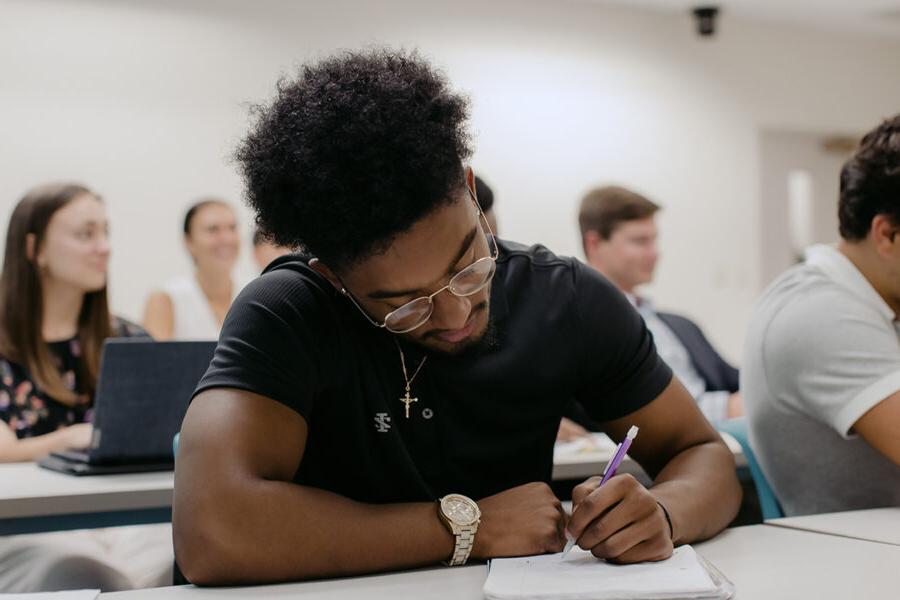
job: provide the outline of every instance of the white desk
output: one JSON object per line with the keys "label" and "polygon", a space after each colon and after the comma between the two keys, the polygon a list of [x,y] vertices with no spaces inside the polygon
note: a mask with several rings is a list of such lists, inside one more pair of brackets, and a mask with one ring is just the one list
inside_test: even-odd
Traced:
{"label": "white desk", "polygon": [[900,563],[900,547],[840,537],[764,525],[758,525],[729,529],[710,541],[697,545],[697,549],[736,585],[736,600],[766,599],[771,600],[806,598],[820,600],[856,598],[896,598],[900,590],[900,578],[897,573],[897,567]]}
{"label": "white desk", "polygon": [[77,477],[49,471],[31,463],[0,464],[0,535],[19,533],[168,521],[171,517],[174,476],[172,472],[165,472]]}
{"label": "white desk", "polygon": [[[170,521],[174,479],[173,472],[165,472],[119,475],[85,476],[80,477],[53,472],[29,463],[0,464],[0,535]],[[605,437],[591,452],[555,453],[553,479],[581,479],[600,474],[614,454],[615,445]],[[743,460],[739,445],[728,434],[723,434],[739,462]],[[621,472],[633,472],[640,469],[635,462],[625,459]]]}
{"label": "white desk", "polygon": [[[605,434],[593,434],[593,443],[576,442],[565,444],[558,444],[554,453],[554,465],[552,475],[553,480],[561,480],[584,479],[596,475],[600,475],[614,455],[616,446]],[[733,454],[738,468],[743,467],[747,464],[740,445],[734,437],[724,432],[719,432]],[[621,472],[635,472],[641,469],[627,456],[620,469]]]}
{"label": "white desk", "polygon": [[180,586],[101,594],[101,600],[181,600],[230,598],[275,600],[279,599],[328,600],[398,600],[405,599],[428,600],[483,600],[482,590],[487,574],[487,567],[482,564],[457,568],[439,567],[388,574],[299,583],[262,586],[223,588],[197,588],[193,586]]}
{"label": "white desk", "polygon": [[[895,597],[898,585],[897,566],[900,562],[900,547],[763,525],[729,529],[714,540],[697,545],[697,549],[733,582],[737,589],[737,600],[770,600],[802,598],[830,599]],[[307,600],[383,600],[399,598],[419,598],[427,600],[474,600],[482,598],[482,587],[487,574],[485,565],[460,568],[437,568],[383,575],[291,584],[237,588],[198,588],[187,586],[104,594],[102,600],[179,600],[225,598],[253,598],[276,599],[301,597]]]}
{"label": "white desk", "polygon": [[900,546],[900,507],[893,507],[794,517],[781,518],[765,521],[769,525],[808,531]]}

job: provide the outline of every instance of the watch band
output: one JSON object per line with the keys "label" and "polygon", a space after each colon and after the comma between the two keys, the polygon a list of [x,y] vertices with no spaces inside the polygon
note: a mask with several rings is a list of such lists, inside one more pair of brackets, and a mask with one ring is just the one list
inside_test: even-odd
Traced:
{"label": "watch band", "polygon": [[[454,549],[449,559],[444,563],[450,566],[459,566],[465,564],[469,558],[473,549],[476,533],[480,523],[481,513],[476,501],[461,494],[448,494],[437,501],[437,513],[444,525],[454,537]],[[466,509],[459,513],[460,505],[467,505]],[[445,502],[448,512],[445,514]],[[449,515],[455,514],[455,518]]]}
{"label": "watch band", "polygon": [[451,558],[448,562],[448,566],[457,566],[464,565],[467,561],[470,555],[474,542],[475,529],[469,526],[464,528],[459,528],[459,531],[455,533],[455,545],[453,554]]}

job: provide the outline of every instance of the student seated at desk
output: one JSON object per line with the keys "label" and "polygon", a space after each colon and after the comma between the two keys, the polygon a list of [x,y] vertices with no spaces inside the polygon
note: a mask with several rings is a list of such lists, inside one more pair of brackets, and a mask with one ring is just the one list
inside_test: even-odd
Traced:
{"label": "student seated at desk", "polygon": [[900,114],[869,132],[841,171],[838,209],[840,238],[837,246],[821,245],[808,248],[805,261],[784,273],[766,290],[753,315],[746,341],[742,383],[749,417],[751,441],[761,465],[787,516],[900,505],[900,309]]}
{"label": "student seated at desk", "polygon": [[[9,222],[0,293],[0,462],[31,461],[55,451],[89,446],[91,438],[90,414],[103,341],[112,336],[147,335],[139,327],[110,314],[107,301],[107,266],[110,254],[105,207],[98,196],[83,186],[71,184],[43,185],[30,190],[14,209]],[[0,592],[34,592],[83,587],[113,590],[171,582],[169,526],[144,527],[0,537]]]}
{"label": "student seated at desk", "polygon": [[[709,537],[728,525],[741,500],[732,455],[656,352],[639,315],[606,280],[574,259],[558,257],[545,248],[495,240],[478,205],[472,172],[463,162],[472,154],[466,129],[467,104],[430,65],[417,56],[389,50],[345,53],[304,67],[298,79],[284,82],[237,153],[258,220],[281,244],[304,247],[310,255],[280,262],[244,289],[229,313],[211,367],[199,385],[184,422],[176,467],[173,525],[177,561],[187,579],[200,584],[250,583],[333,576],[562,550],[565,528],[597,556],[624,562],[663,560],[675,545]],[[556,433],[566,400],[575,396],[614,439],[621,439],[633,424],[642,432],[630,453],[656,480],[650,490],[623,474],[600,488],[595,476],[574,489],[575,509],[570,521],[549,486]]]}
{"label": "student seated at desk", "polygon": [[235,211],[221,199],[207,199],[196,203],[188,209],[183,222],[183,240],[195,267],[191,275],[174,278],[164,283],[161,290],[155,291],[148,297],[143,318],[143,326],[158,340],[217,340],[223,320],[239,288],[231,276],[241,250]]}
{"label": "student seated at desk", "polygon": [[109,313],[107,298],[107,266],[110,254],[105,208],[99,198],[81,185],[44,185],[31,190],[17,205],[10,219],[0,289],[0,417],[7,426],[0,428],[0,462],[31,461],[55,451],[88,447],[91,438],[90,409],[97,380],[102,343],[108,337],[148,335],[137,326]]}
{"label": "student seated at desk", "polygon": [[[659,258],[657,242],[658,230],[655,216],[660,206],[640,194],[619,186],[605,186],[590,191],[582,200],[578,217],[585,257],[589,265],[601,273],[623,293],[642,316],[653,337],[658,352],[695,399],[704,415],[712,424],[743,415],[739,386],[739,371],[722,358],[695,323],[682,315],[657,311],[651,300],[639,293],[640,286],[651,283]],[[561,442],[587,432],[565,419],[559,429]],[[577,403],[570,412],[576,422],[591,424]]]}

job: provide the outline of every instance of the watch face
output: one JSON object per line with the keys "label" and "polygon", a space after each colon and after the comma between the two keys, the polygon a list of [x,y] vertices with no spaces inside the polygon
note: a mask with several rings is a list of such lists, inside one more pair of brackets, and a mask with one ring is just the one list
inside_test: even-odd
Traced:
{"label": "watch face", "polygon": [[470,500],[464,497],[456,495],[451,495],[444,498],[441,503],[443,512],[448,519],[459,525],[467,525],[476,521],[478,517],[476,505]]}

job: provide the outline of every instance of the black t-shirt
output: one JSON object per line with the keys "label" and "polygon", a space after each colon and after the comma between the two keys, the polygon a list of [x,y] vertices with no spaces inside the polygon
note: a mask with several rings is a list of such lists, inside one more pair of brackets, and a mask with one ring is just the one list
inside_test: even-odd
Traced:
{"label": "black t-shirt", "polygon": [[[597,422],[621,418],[655,399],[671,381],[672,373],[657,355],[649,332],[626,298],[597,272],[574,259],[558,257],[543,247],[502,242],[490,296],[491,340],[463,356],[431,355],[412,385],[412,395],[418,398],[405,419],[402,398],[405,385],[398,350],[390,333],[372,326],[350,303],[298,256],[281,258],[240,293],[225,320],[216,354],[196,393],[215,387],[241,388],[266,396],[298,412],[308,423],[307,449],[293,481],[365,502],[429,501],[452,491],[478,499],[527,482],[550,481],[554,440],[565,405],[574,397]],[[413,373],[425,355],[419,347],[403,343],[409,375]]]}

